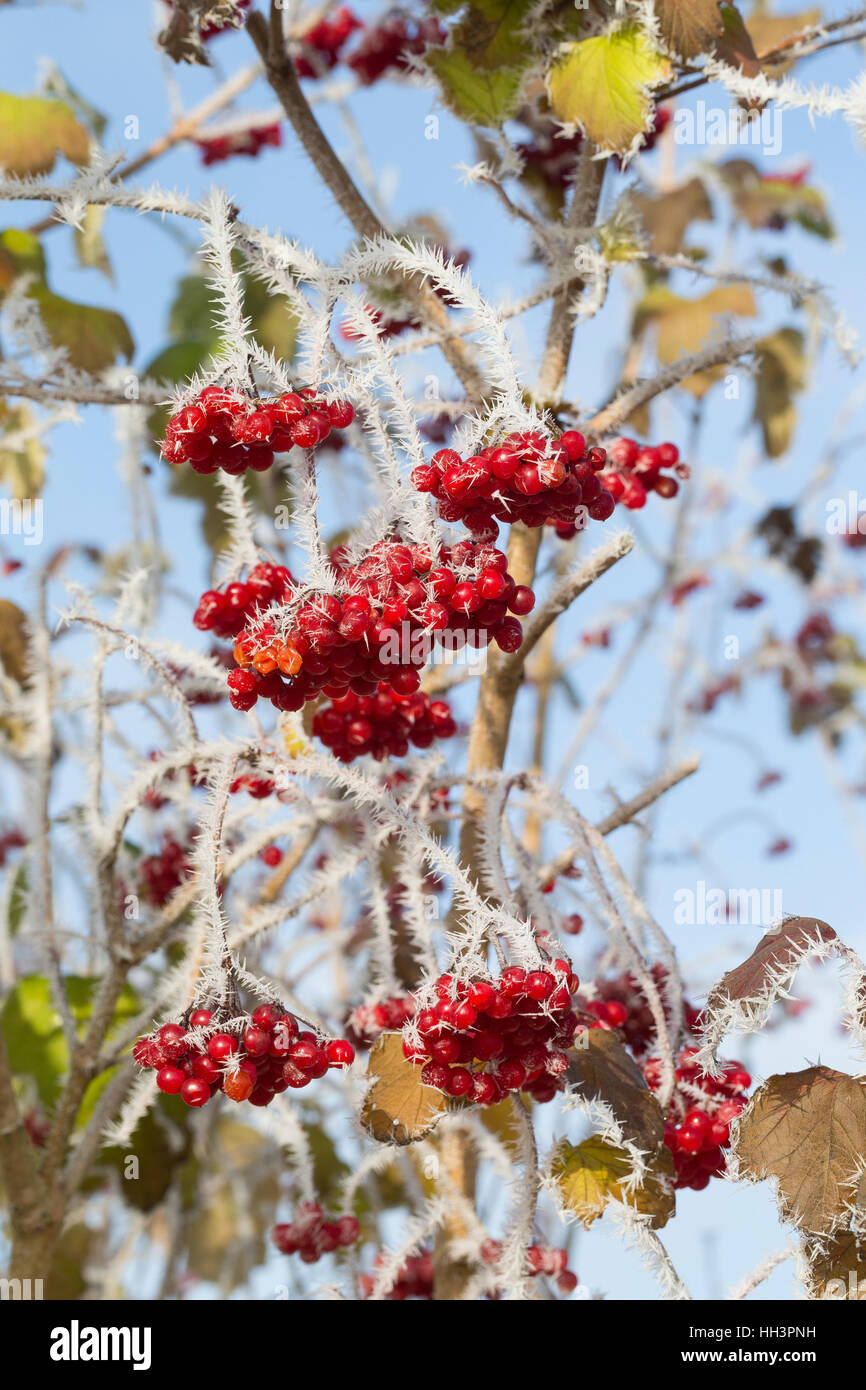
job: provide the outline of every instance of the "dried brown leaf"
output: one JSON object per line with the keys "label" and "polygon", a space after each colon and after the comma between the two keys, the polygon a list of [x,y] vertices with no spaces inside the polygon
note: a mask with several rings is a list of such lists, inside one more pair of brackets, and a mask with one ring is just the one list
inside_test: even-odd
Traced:
{"label": "dried brown leaf", "polygon": [[866,1090],[858,1080],[829,1068],[817,1066],[797,1072],[773,1076],[760,1088],[740,1120],[735,1149],[742,1176],[756,1180],[771,1179],[777,1182],[781,1217],[808,1231],[831,1234],[848,1218],[866,1142]]}
{"label": "dried brown leaf", "polygon": [[367,1092],[361,1115],[361,1122],[370,1134],[381,1142],[403,1145],[417,1141],[429,1134],[448,1107],[448,1098],[439,1091],[421,1084],[420,1067],[409,1062],[403,1055],[401,1034],[387,1033],[381,1036],[371,1049],[368,1065],[368,1074],[372,1082]]}
{"label": "dried brown leaf", "polygon": [[662,1141],[664,1130],[664,1116],[658,1101],[648,1087],[641,1071],[615,1034],[601,1029],[594,1029],[580,1035],[581,1047],[571,1052],[568,1079],[586,1098],[598,1098],[609,1105],[628,1140],[647,1152],[653,1152]]}
{"label": "dried brown leaf", "polygon": [[790,919],[765,934],[747,959],[722,977],[709,994],[706,1010],[710,1014],[732,1003],[761,999],[778,980],[784,983],[792,978],[806,954],[825,943],[834,941],[838,938],[832,927],[820,920],[797,917]]}

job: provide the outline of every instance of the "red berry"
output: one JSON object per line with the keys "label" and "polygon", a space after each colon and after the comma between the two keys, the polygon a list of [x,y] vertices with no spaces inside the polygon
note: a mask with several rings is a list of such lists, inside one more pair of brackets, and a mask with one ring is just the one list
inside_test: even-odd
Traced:
{"label": "red berry", "polygon": [[173,1065],[168,1065],[161,1068],[156,1074],[156,1083],[159,1090],[166,1094],[173,1095],[178,1093],[186,1080],[185,1073]]}
{"label": "red berry", "polygon": [[349,1067],[354,1060],[355,1050],[349,1042],[343,1039],[335,1039],[328,1042],[326,1049],[329,1067]]}
{"label": "red berry", "polygon": [[190,1078],[184,1081],[180,1089],[181,1099],[189,1106],[197,1108],[207,1103],[211,1096],[210,1086],[204,1081],[196,1078]]}

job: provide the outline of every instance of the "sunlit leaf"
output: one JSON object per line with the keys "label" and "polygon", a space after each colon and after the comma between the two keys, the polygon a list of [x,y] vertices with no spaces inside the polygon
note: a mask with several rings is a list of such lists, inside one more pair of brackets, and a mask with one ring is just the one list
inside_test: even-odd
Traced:
{"label": "sunlit leaf", "polygon": [[89,153],[89,134],[65,103],[36,97],[22,97],[7,93],[0,93],[0,168],[19,176],[43,174],[51,171],[59,154],[65,155],[72,163],[82,165],[87,162]]}
{"label": "sunlit leaf", "polygon": [[587,1228],[603,1213],[608,1201],[615,1200],[631,1206],[639,1213],[649,1216],[652,1229],[662,1228],[675,1210],[674,1169],[671,1152],[663,1145],[653,1159],[649,1174],[643,1185],[631,1188],[627,1185],[634,1166],[626,1151],[597,1136],[593,1136],[575,1147],[563,1140],[558,1146],[551,1165],[552,1176],[558,1187],[564,1204]]}
{"label": "sunlit leaf", "polygon": [[866,1128],[866,1089],[860,1080],[826,1067],[816,1066],[801,1071],[773,1076],[763,1084],[740,1119],[736,1150],[742,1176],[755,1180],[766,1179],[775,1182],[782,1218],[810,1232],[832,1233],[846,1220],[860,1173]]}
{"label": "sunlit leaf", "polygon": [[548,89],[554,113],[562,123],[577,125],[585,135],[602,149],[626,155],[639,137],[650,130],[655,112],[650,92],[670,75],[670,63],[654,46],[643,29],[634,24],[569,45],[560,53],[548,75]]}
{"label": "sunlit leaf", "polygon": [[423,1085],[420,1080],[421,1067],[406,1060],[403,1054],[401,1034],[387,1032],[379,1038],[371,1049],[368,1065],[368,1074],[372,1083],[367,1091],[361,1115],[361,1122],[370,1134],[379,1141],[404,1145],[422,1138],[431,1131],[448,1107],[447,1097],[438,1090]]}

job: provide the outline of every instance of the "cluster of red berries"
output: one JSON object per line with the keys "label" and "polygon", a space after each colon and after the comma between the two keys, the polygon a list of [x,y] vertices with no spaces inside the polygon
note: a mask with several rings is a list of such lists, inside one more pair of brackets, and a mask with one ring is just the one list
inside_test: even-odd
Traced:
{"label": "cluster of red berries", "polygon": [[143,857],[138,865],[142,896],[153,906],[161,909],[191,871],[191,849],[182,845],[170,834],[165,833],[160,851],[156,854]]}
{"label": "cluster of red berries", "polygon": [[273,1243],[280,1252],[286,1255],[299,1254],[303,1262],[310,1264],[315,1263],[324,1255],[332,1253],[339,1248],[348,1248],[355,1244],[360,1234],[360,1224],[354,1215],[345,1215],[329,1221],[317,1202],[304,1202],[299,1207],[293,1222],[275,1225],[271,1233]]}
{"label": "cluster of red berries", "polygon": [[347,763],[367,753],[379,762],[387,757],[401,757],[407,755],[410,743],[418,748],[429,748],[436,739],[446,739],[455,735],[457,726],[446,701],[436,700],[419,691],[409,695],[401,695],[384,682],[380,682],[376,696],[359,696],[351,691],[319,709],[312,720],[312,732],[341,761]]}
{"label": "cluster of red berries", "polygon": [[420,671],[430,654],[432,640],[488,645],[492,639],[505,652],[516,652],[522,641],[522,626],[512,614],[527,614],[535,602],[531,588],[516,585],[508,573],[506,556],[494,548],[467,541],[440,548],[436,560],[427,546],[404,544],[397,538],[379,541],[361,561],[351,564],[340,550],[331,553],[331,564],[345,594],[307,592],[296,606],[287,605],[284,636],[277,636],[273,620],[254,620],[240,633],[233,652],[238,666],[228,677],[231,704],[237,709],[250,710],[261,695],[278,709],[292,711],[323,694],[334,700],[351,692],[364,698],[378,695],[381,681],[397,696],[413,695],[420,686]]}
{"label": "cluster of red berries", "polygon": [[353,1010],[347,1019],[345,1027],[346,1035],[358,1050],[367,1050],[382,1033],[388,1031],[399,1031],[409,1019],[413,1017],[417,1008],[415,999],[412,993],[400,996],[394,996],[372,1005],[360,1005]]}
{"label": "cluster of red berries", "polygon": [[[667,500],[675,497],[679,490],[678,478],[685,480],[691,475],[688,466],[681,463],[678,447],[669,442],[654,446],[642,446],[633,439],[621,437],[607,447],[608,467],[601,475],[601,482],[615,500],[631,510],[641,509],[646,503],[648,495],[652,491]],[[677,477],[672,476],[663,470],[675,470]]]}
{"label": "cluster of red berries", "polygon": [[353,32],[364,27],[361,22],[346,6],[339,6],[333,15],[322,18],[305,33],[301,41],[302,52],[295,57],[295,68],[298,76],[304,78],[318,78],[334,68],[338,61],[343,47]]}
{"label": "cluster of red berries", "polygon": [[436,498],[439,517],[448,522],[462,521],[478,539],[494,540],[498,534],[497,519],[507,523],[519,521],[532,528],[551,524],[575,530],[584,525],[586,516],[602,522],[612,515],[615,505],[613,496],[605,490],[598,476],[608,460],[604,448],[588,448],[583,434],[568,430],[555,442],[534,431],[508,434],[498,446],[488,446],[466,460],[454,449],[439,450],[428,465],[418,466],[411,475],[415,488]]}
{"label": "cluster of red berries", "polygon": [[[595,1028],[614,1029],[622,1034],[626,1043],[636,1055],[642,1054],[653,1042],[655,1035],[655,1022],[645,994],[637,980],[627,971],[613,978],[602,978],[594,982],[594,995],[590,1000],[578,1000],[580,1008],[594,1020],[587,1025],[591,1030]],[[683,1021],[688,1032],[693,1033],[701,1014],[685,999],[683,1005]],[[661,993],[666,1015],[668,1011],[664,994],[667,971],[663,964],[656,963],[650,972]]]}
{"label": "cluster of red berries", "polygon": [[230,793],[234,794],[240,791],[244,791],[255,799],[265,799],[274,793],[276,785],[273,779],[259,776],[249,773],[244,773],[235,778],[230,785]]}
{"label": "cluster of red berries", "polygon": [[[385,1296],[387,1301],[404,1301],[410,1299],[419,1299],[432,1300],[434,1291],[434,1263],[431,1251],[421,1251],[417,1254],[408,1256],[398,1275]],[[362,1299],[369,1299],[375,1284],[375,1275],[362,1275],[358,1281]],[[386,1258],[384,1252],[377,1255],[374,1260],[374,1266],[381,1266]]]}
{"label": "cluster of red berries", "polygon": [[229,584],[224,591],[208,590],[201,597],[193,618],[194,625],[201,631],[213,631],[220,638],[235,638],[247,624],[272,603],[286,601],[291,592],[294,581],[290,571],[282,566],[260,563],[251,569],[245,581]]}
{"label": "cluster of red berries", "polygon": [[[703,1075],[693,1060],[697,1049],[690,1047],[682,1050],[677,1058],[676,1077],[678,1083],[672,1099],[665,1128],[664,1142],[673,1155],[676,1171],[675,1187],[703,1190],[712,1178],[725,1172],[724,1150],[730,1144],[730,1125],[748,1104],[743,1093],[751,1086],[751,1077],[738,1062],[726,1063],[721,1078]],[[662,1072],[660,1059],[651,1057],[644,1065],[644,1075],[651,1090],[659,1089]]]}
{"label": "cluster of red berries", "polygon": [[447,32],[437,18],[431,16],[420,19],[393,13],[376,25],[367,28],[363,37],[346,62],[363,85],[372,85],[388,71],[403,71],[410,67],[409,57],[422,55],[428,46],[441,46],[447,38]]}
{"label": "cluster of red berries", "polygon": [[224,161],[236,155],[256,157],[263,147],[280,147],[282,143],[281,127],[279,121],[252,126],[197,139],[195,143],[200,153],[203,166],[207,167]]}
{"label": "cluster of red berries", "polygon": [[176,465],[188,462],[197,473],[210,474],[221,469],[234,477],[248,470],[266,471],[272,466],[275,453],[285,452],[295,446],[310,449],[323,442],[333,429],[346,429],[354,418],[354,407],[345,400],[327,401],[312,388],[301,388],[274,400],[252,399],[240,392],[212,385],[204,388],[193,402],[181,408],[169,420],[160,453],[170,463]]}
{"label": "cluster of red berries", "polygon": [[[531,1277],[542,1275],[556,1278],[558,1289],[565,1294],[571,1294],[578,1285],[577,1276],[567,1268],[568,1260],[567,1250],[544,1246],[532,1245],[526,1251],[526,1272]],[[494,1265],[499,1261],[502,1251],[502,1242],[488,1237],[481,1244],[479,1253],[483,1262],[489,1265]]]}
{"label": "cluster of red berries", "polygon": [[354,1049],[346,1039],[334,1039],[324,1042],[310,1031],[301,1031],[296,1018],[270,1005],[261,1005],[253,1012],[251,1022],[238,1037],[220,1029],[211,1009],[195,1009],[187,1020],[192,1036],[182,1024],[167,1023],[151,1035],[140,1038],[133,1047],[133,1057],[140,1067],[156,1070],[156,1085],[164,1094],[179,1095],[188,1107],[202,1107],[220,1090],[235,1102],[247,1101],[256,1106],[268,1106],[276,1095],[290,1088],[301,1089],[333,1068],[346,1068],[354,1059]]}
{"label": "cluster of red berries", "polygon": [[562,1088],[568,1065],[566,1049],[572,1046],[578,1024],[570,998],[580,985],[567,960],[555,960],[550,970],[528,971],[516,966],[507,967],[495,981],[480,979],[467,983],[442,974],[435,984],[436,1005],[421,1010],[404,1030],[403,1054],[414,1063],[424,1062],[420,1075],[421,1083],[487,1107],[510,1093],[524,1091],[539,1103],[549,1102]]}

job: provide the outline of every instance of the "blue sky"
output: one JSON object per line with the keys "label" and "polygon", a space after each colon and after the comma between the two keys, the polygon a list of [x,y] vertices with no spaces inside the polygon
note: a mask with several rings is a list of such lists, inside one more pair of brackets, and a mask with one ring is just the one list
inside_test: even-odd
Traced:
{"label": "blue sky", "polygon": [[[648,885],[651,906],[682,952],[697,1000],[715,975],[751,950],[756,933],[749,927],[674,927],[673,894],[703,879],[715,886],[779,889],[787,911],[823,917],[861,951],[865,945],[861,911],[866,873],[813,736],[791,740],[775,679],[762,675],[672,746],[671,758],[696,748],[702,755],[701,773],[671,795],[659,818]],[[202,70],[170,70],[153,46],[154,7],[141,0],[89,0],[81,9],[65,4],[3,7],[0,87],[22,94],[35,89],[40,58],[51,58],[74,87],[110,117],[104,144],[132,156],[167,128],[168,92],[175,83],[187,108],[210,91],[215,74]],[[468,132],[425,90],[383,83],[350,99],[384,203],[394,224],[423,211],[435,214],[457,246],[472,250],[471,273],[488,297],[517,295],[537,279],[521,225],[507,221],[489,193],[462,185],[454,166],[476,159]],[[866,281],[861,273],[865,154],[839,117],[811,125],[805,113],[785,112],[780,155],[761,162],[768,172],[812,164],[811,180],[827,192],[838,238],[827,244],[792,226],[783,234],[699,226],[691,237],[729,264],[757,269],[762,256],[786,255],[790,265],[825,284],[861,336],[866,328]],[[695,460],[701,507],[711,478],[738,472],[743,496],[700,530],[697,563],[771,504],[792,502],[807,481],[850,394],[863,381],[825,344],[802,404],[795,445],[781,462],[763,462],[750,420],[752,388],[745,379],[738,403],[713,396]],[[133,330],[140,367],[166,342],[166,316],[177,279],[189,265],[190,228],[177,229],[130,213],[113,212],[105,227],[116,283],[77,265],[68,228],[47,236],[50,285],[71,298],[121,309]],[[204,171],[193,148],[179,147],[142,177],[198,195],[213,182],[224,183],[245,218],[299,238],[325,258],[339,256],[351,233],[288,132],[281,148]],[[46,543],[52,546],[74,538],[112,548],[128,529],[128,498],[116,468],[111,419],[88,409],[81,424],[55,430],[45,502]],[[715,1295],[783,1239],[764,1188],[732,1191],[715,1183],[707,1192],[682,1194],[681,1215],[665,1234],[671,1253],[699,1296]],[[669,715],[667,642],[674,614],[650,644],[578,761],[589,769],[589,790],[578,794],[580,808],[594,814],[609,808],[608,785],[626,797],[655,773],[654,734]],[[724,675],[723,637],[739,636],[743,653],[765,627],[789,636],[809,609],[807,597],[790,576],[764,574],[759,547],[748,552],[755,565],[734,580],[717,567],[711,587],[695,600],[694,652]],[[816,1002],[797,1024],[784,1024],[754,1046],[730,1045],[760,1076],[820,1060],[849,1069],[853,1064],[834,1018],[834,969],[813,973],[804,990]],[[604,402],[615,383],[628,333],[629,297],[615,284],[603,315],[578,333],[565,396],[589,405]],[[207,585],[207,554],[198,541],[196,506],[167,496],[164,477],[155,461],[153,489],[177,587],[192,598]],[[563,622],[560,651],[654,584],[657,570],[638,548]],[[652,1297],[653,1284],[599,1225],[577,1245],[580,1276],[615,1297]],[[859,54],[839,49],[798,67],[798,80],[844,85],[860,68]],[[591,654],[578,670],[575,684],[586,702],[626,646],[628,631],[617,631],[612,651]],[[547,307],[529,314],[513,334],[529,382],[536,372]],[[637,526],[663,553],[676,508],[653,497]],[[653,424],[659,438],[686,438],[688,401],[681,399],[661,406]],[[240,34],[221,38],[211,47],[220,74],[250,60],[250,43]],[[575,713],[558,697],[551,735],[551,771],[574,734]],[[4,596],[27,600],[33,552],[11,537],[6,552],[25,560],[25,569],[2,585]],[[191,640],[186,601],[175,597],[166,604],[160,633]],[[849,454],[831,496],[862,488],[863,440]],[[684,177],[697,163],[748,151],[676,147],[677,174]],[[528,759],[530,703],[519,704],[510,758],[517,766]],[[838,623],[863,641],[860,591],[833,607]],[[772,600],[754,614],[734,612],[729,600],[746,581]],[[866,781],[861,750],[852,736],[839,761],[845,782]],[[775,297],[760,304],[767,329],[803,322]],[[706,827],[730,817],[707,857],[683,858]],[[338,150],[352,161],[351,143],[338,115],[329,111],[321,119]],[[242,109],[269,111],[274,103],[261,83],[241,97]],[[622,829],[612,843],[627,865],[638,848],[636,832]],[[784,782],[761,795],[753,789],[760,771],[784,770]],[[11,204],[4,225],[26,225],[42,211]],[[793,853],[770,860],[766,847],[783,832],[795,843]],[[784,1266],[766,1286],[766,1296],[786,1296],[790,1276]],[[432,110],[440,116],[439,140],[425,140],[424,123]],[[813,528],[823,535],[825,494],[820,494],[811,517]],[[123,141],[127,116],[138,119],[141,142]],[[592,968],[583,937],[573,947],[578,967]],[[606,207],[626,184],[622,176],[608,179]],[[866,558],[860,551],[844,562],[855,577]],[[332,468],[336,493],[346,461],[341,454]],[[853,436],[865,428],[862,408],[848,429]],[[702,286],[680,279],[679,293],[700,293]],[[467,717],[472,697],[467,693],[457,707]],[[646,168],[657,176],[657,155]]]}

